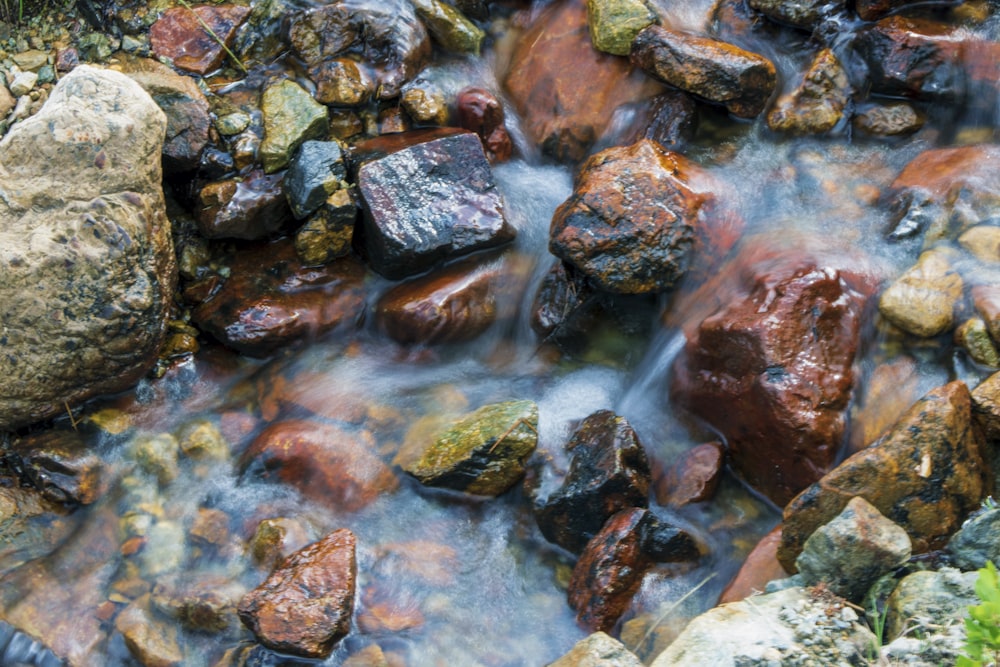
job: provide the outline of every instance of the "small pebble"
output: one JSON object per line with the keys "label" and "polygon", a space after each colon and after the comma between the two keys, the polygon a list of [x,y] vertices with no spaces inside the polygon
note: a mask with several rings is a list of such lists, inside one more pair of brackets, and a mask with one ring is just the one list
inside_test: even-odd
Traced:
{"label": "small pebble", "polygon": [[10,91],[16,98],[26,94],[32,90],[38,81],[39,77],[38,73],[27,71],[16,74],[10,86]]}

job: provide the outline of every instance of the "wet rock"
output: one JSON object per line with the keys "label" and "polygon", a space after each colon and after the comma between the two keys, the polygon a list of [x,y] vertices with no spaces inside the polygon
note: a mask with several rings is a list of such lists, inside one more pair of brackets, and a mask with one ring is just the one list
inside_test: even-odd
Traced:
{"label": "wet rock", "polygon": [[963,286],[962,278],[952,266],[949,253],[938,250],[929,250],[922,254],[915,265],[909,269],[887,288],[882,294],[879,301],[879,311],[887,319],[902,330],[920,337],[932,337],[950,330],[954,324],[954,312],[962,296]]}
{"label": "wet rock", "polygon": [[808,536],[843,510],[852,497],[862,496],[888,518],[901,526],[910,535],[914,554],[941,547],[967,516],[992,489],[992,471],[984,464],[988,459],[982,437],[972,421],[970,392],[962,382],[952,382],[929,393],[909,410],[886,435],[869,447],[855,454],[800,494],[786,506],[779,558],[789,572]]}
{"label": "wet rock", "polygon": [[381,495],[395,490],[398,482],[392,472],[376,455],[374,438],[366,431],[349,431],[333,425],[306,421],[285,421],[272,424],[260,433],[243,456],[242,467],[247,474],[272,478],[296,488],[307,498],[343,511],[355,511],[368,505]]}
{"label": "wet rock", "polygon": [[175,437],[166,433],[160,434],[143,434],[136,437],[131,444],[130,453],[141,470],[146,473],[155,477],[161,485],[166,485],[173,481],[179,475],[179,466],[178,462],[179,444]]}
{"label": "wet rock", "polygon": [[525,461],[534,452],[538,437],[538,408],[532,401],[513,401],[485,406],[462,418],[428,444],[414,452],[404,446],[393,462],[427,486],[446,488],[477,495],[496,496],[508,491],[525,473]]}
{"label": "wet rock", "polygon": [[641,667],[643,663],[620,642],[603,632],[596,632],[576,643],[566,654],[554,662],[548,664],[547,667]]}
{"label": "wet rock", "polygon": [[1000,562],[1000,509],[988,508],[975,514],[963,524],[959,531],[952,536],[947,545],[946,549],[952,556],[954,563],[963,570],[977,570],[986,566],[986,561]]}
{"label": "wet rock", "polygon": [[762,538],[749,553],[738,571],[734,577],[723,590],[717,603],[719,605],[738,601],[754,594],[763,592],[770,581],[787,577],[786,572],[777,558],[777,550],[781,540],[782,529],[780,524]]}
{"label": "wet rock", "polygon": [[780,506],[831,468],[845,436],[845,419],[854,381],[853,363],[860,336],[861,317],[872,288],[870,279],[849,265],[844,258],[803,250],[775,252],[763,245],[749,246],[722,272],[722,284],[713,292],[729,295],[724,303],[703,303],[706,314],[687,334],[687,343],[674,364],[671,391],[674,402],[703,419],[726,438],[732,470]]}
{"label": "wet rock", "polygon": [[1000,373],[994,373],[977,385],[971,393],[972,407],[972,413],[976,422],[981,429],[988,443],[995,444],[1000,440]]}
{"label": "wet rock", "polygon": [[160,578],[151,592],[151,604],[162,614],[177,621],[183,627],[194,632],[214,634],[235,630],[239,623],[236,613],[236,605],[246,592],[245,587],[223,576],[209,573],[188,573]]}
{"label": "wet rock", "polygon": [[516,232],[504,217],[502,202],[481,143],[475,134],[455,129],[423,130],[376,138],[358,146],[356,154],[361,156],[357,174],[358,189],[365,207],[362,243],[370,266],[385,277],[396,279],[422,272],[447,259],[503,244],[513,239]]}
{"label": "wet rock", "polygon": [[876,136],[892,137],[912,134],[921,128],[924,123],[924,117],[911,105],[905,102],[873,105],[866,106],[856,111],[852,119],[854,127],[869,135]]}
{"label": "wet rock", "polygon": [[749,0],[749,6],[779,23],[785,24],[804,29],[811,30],[825,19],[834,15],[838,9],[843,10],[843,3],[829,0]]}
{"label": "wet rock", "polygon": [[458,125],[465,129],[476,133],[482,141],[487,157],[491,163],[502,162],[510,159],[513,149],[513,145],[505,125],[505,116],[502,104],[493,93],[481,88],[466,88],[459,92],[456,102]]}
{"label": "wet rock", "polygon": [[257,564],[270,571],[275,563],[312,542],[316,539],[304,524],[295,518],[289,518],[279,517],[260,521],[249,543],[250,553]]}
{"label": "wet rock", "polygon": [[546,539],[578,554],[590,539],[600,531],[607,519],[620,510],[648,505],[650,471],[645,452],[635,432],[625,419],[606,409],[588,416],[572,436],[566,447],[571,456],[570,469],[560,487],[543,500],[536,500],[534,510],[537,522]]}
{"label": "wet rock", "polygon": [[790,93],[779,98],[767,117],[768,126],[773,130],[795,134],[823,134],[836,128],[844,118],[844,111],[850,101],[850,86],[846,72],[831,49],[823,49],[816,56],[805,73],[802,83]]}
{"label": "wet rock", "polygon": [[346,528],[331,533],[315,543],[301,549],[279,563],[269,577],[240,601],[238,611],[240,618],[262,644],[274,650],[303,657],[323,659],[330,655],[335,644],[349,632],[352,617],[357,573],[355,536]]}
{"label": "wet rock", "polygon": [[975,225],[964,232],[958,238],[959,245],[979,261],[988,264],[1000,262],[1000,227],[989,224]]}
{"label": "wet rock", "polygon": [[153,615],[149,607],[150,597],[146,595],[130,603],[115,619],[115,628],[121,634],[130,653],[143,667],[178,667],[185,663],[185,655],[178,643],[176,629]]}
{"label": "wet rock", "polygon": [[329,197],[337,191],[346,187],[347,172],[340,143],[335,141],[305,141],[296,152],[284,177],[284,189],[294,216],[300,220],[306,218],[320,208]]}
{"label": "wet rock", "polygon": [[479,55],[480,49],[485,33],[474,23],[467,18],[455,7],[440,0],[411,0],[418,16],[424,24],[436,42],[445,50],[457,53],[467,53]]}
{"label": "wet rock", "polygon": [[0,163],[6,195],[0,209],[0,327],[5,354],[0,355],[0,372],[6,380],[0,395],[0,429],[14,428],[58,414],[88,397],[130,388],[154,363],[165,332],[176,272],[170,228],[162,200],[160,159],[165,123],[164,115],[142,88],[122,74],[80,66],[60,81],[39,113],[13,127],[0,144]]}
{"label": "wet rock", "polygon": [[228,179],[207,184],[199,191],[198,198],[197,223],[200,232],[207,238],[261,239],[280,230],[291,217],[283,185],[283,174],[267,175],[258,168],[241,177]]}
{"label": "wet rock", "polygon": [[586,323],[589,318],[586,306],[594,299],[594,290],[577,270],[561,261],[557,261],[541,280],[533,302],[531,323],[533,330],[545,339],[557,338],[564,333],[576,333],[587,329]]}
{"label": "wet rock", "polygon": [[711,442],[698,445],[683,454],[670,468],[656,486],[657,499],[661,504],[677,507],[708,500],[714,496],[721,474],[725,458],[725,450],[721,442]]}
{"label": "wet rock", "polygon": [[227,461],[230,456],[230,447],[229,443],[218,427],[213,422],[206,420],[198,420],[185,425],[178,434],[179,445],[182,452],[187,458],[203,461]]}
{"label": "wet rock", "polygon": [[297,254],[307,266],[325,264],[349,254],[351,250],[358,209],[352,189],[345,188],[336,191],[327,198],[296,233],[294,242]]}
{"label": "wet rock", "polygon": [[728,111],[738,117],[753,118],[763,111],[776,86],[777,77],[774,65],[764,57],[719,40],[676,31],[657,25],[652,25],[641,31],[632,44],[631,61],[656,78],[708,101],[725,106]]}
{"label": "wet rock", "polygon": [[288,80],[284,80],[267,88],[262,95],[261,104],[264,126],[264,138],[260,145],[260,156],[265,172],[270,174],[287,166],[290,159],[298,147],[308,140],[325,138],[327,131],[327,111],[325,107],[314,100],[311,95],[295,82]]}
{"label": "wet rock", "polygon": [[169,68],[153,60],[137,58],[122,59],[122,71],[141,86],[153,99],[165,114],[167,120],[166,135],[163,151],[163,168],[168,173],[190,171],[198,166],[209,139],[210,118],[208,101],[191,77],[179,75]]}
{"label": "wet rock", "polygon": [[624,59],[597,51],[592,44],[587,23],[587,12],[582,0],[570,0],[554,4],[536,19],[521,38],[514,54],[504,85],[522,120],[528,139],[545,153],[561,161],[579,161],[607,128],[615,108],[650,97],[662,90]]}
{"label": "wet rock", "polygon": [[1000,285],[987,284],[973,286],[970,291],[974,307],[985,323],[990,335],[994,342],[1000,341]]}
{"label": "wet rock", "polygon": [[832,520],[820,527],[806,540],[802,552],[796,560],[796,566],[806,585],[814,585],[822,582],[835,594],[859,604],[863,602],[865,594],[878,579],[906,562],[911,557],[911,547],[909,538],[904,530],[884,516],[861,496],[850,499],[843,511]]}
{"label": "wet rock", "polygon": [[650,3],[643,0],[587,0],[588,20],[591,37],[595,48],[601,51],[621,56],[629,55],[632,42],[640,31],[658,21],[658,13]]}
{"label": "wet rock", "polygon": [[1000,366],[1000,354],[990,336],[986,323],[978,317],[974,317],[967,320],[955,329],[954,343],[964,349],[975,363],[987,366],[996,367]]}
{"label": "wet rock", "polygon": [[[399,104],[416,125],[443,126],[449,125],[450,116],[447,102],[443,93],[435,88],[415,85],[404,89]],[[466,129],[474,129],[463,126],[459,124]]]}
{"label": "wet rock", "polygon": [[574,193],[554,214],[550,231],[549,250],[571,265],[601,290],[623,294],[639,294],[663,291],[677,283],[688,269],[697,246],[706,250],[714,235],[710,227],[719,225],[708,177],[700,168],[679,154],[666,151],[652,141],[643,140],[631,146],[607,149],[589,159],[581,168]]}
{"label": "wet rock", "polygon": [[957,664],[958,656],[965,654],[965,633],[963,619],[967,617],[968,606],[980,603],[974,589],[976,572],[961,573],[948,567],[938,571],[923,571],[912,573],[901,580],[887,602],[885,636],[890,642],[882,648],[882,654],[886,660],[897,660],[903,664],[926,665]]}
{"label": "wet rock", "polygon": [[192,311],[193,320],[201,330],[209,333],[228,346],[250,356],[266,356],[276,349],[306,337],[321,335],[343,325],[347,326],[356,322],[363,309],[365,270],[359,261],[347,257],[321,267],[306,268],[297,260],[292,243],[287,240],[240,250],[228,263],[230,276]]}
{"label": "wet rock", "polygon": [[[919,0],[857,0],[855,4],[855,10],[862,19],[866,21],[875,21],[899,10],[913,5],[918,4]],[[946,4],[944,3],[930,3],[933,4]]]}
{"label": "wet rock", "polygon": [[245,61],[272,62],[283,52],[287,50],[285,18],[303,6],[300,0],[261,0],[250,4],[250,13],[234,39],[234,51]]}
{"label": "wet rock", "polygon": [[858,620],[858,614],[842,600],[831,594],[813,596],[807,589],[795,587],[777,592],[719,606],[693,619],[673,644],[656,658],[651,667],[662,667],[694,665],[715,665],[722,667],[773,662],[780,664],[862,665],[867,663],[867,655],[876,639],[870,630]]}
{"label": "wet rock", "polygon": [[[360,0],[337,0],[328,4],[299,12],[291,17],[288,34],[292,48],[305,63],[310,77],[316,85],[316,99],[324,104],[353,105],[362,103],[374,95],[381,99],[391,99],[399,95],[403,85],[414,77],[427,63],[431,54],[431,44],[423,24],[417,17],[412,5],[404,0],[387,0],[377,3]],[[351,54],[362,54],[362,63],[349,60]],[[343,89],[345,79],[355,82]]]}
{"label": "wet rock", "polygon": [[637,124],[629,140],[622,143],[634,143],[643,138],[653,140],[667,150],[681,151],[694,138],[698,119],[696,104],[690,95],[682,91],[672,90],[659,95],[651,99],[649,104],[639,107],[641,120]]}
{"label": "wet rock", "polygon": [[90,450],[85,440],[75,431],[48,430],[26,436],[0,451],[0,463],[15,473],[21,480],[41,492],[44,497],[54,502],[89,505],[103,495],[105,488],[102,478],[104,465],[99,457]]}
{"label": "wet rock", "polygon": [[226,56],[224,46],[231,47],[237,30],[251,11],[248,7],[236,5],[200,5],[192,7],[174,7],[165,11],[150,28],[149,35],[151,47],[156,56],[169,59],[175,67],[203,76],[221,67]]}

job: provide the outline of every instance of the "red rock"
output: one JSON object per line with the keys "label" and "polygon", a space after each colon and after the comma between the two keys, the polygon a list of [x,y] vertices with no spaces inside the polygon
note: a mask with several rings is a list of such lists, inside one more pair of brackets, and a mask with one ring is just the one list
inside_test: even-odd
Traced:
{"label": "red rock", "polygon": [[458,121],[459,126],[476,133],[482,141],[488,158],[492,163],[505,161],[510,158],[513,150],[512,141],[505,127],[503,106],[497,97],[487,90],[479,88],[466,88],[459,93],[456,101]]}
{"label": "red rock", "polygon": [[661,87],[637,71],[626,59],[599,52],[592,45],[587,22],[587,10],[582,0],[564,0],[555,3],[538,17],[520,39],[504,84],[516,108],[524,120],[524,128],[529,139],[546,153],[561,161],[577,161],[585,157],[591,146],[603,135],[617,106],[648,98],[662,91]]}
{"label": "red rock", "polygon": [[363,431],[348,431],[332,425],[305,421],[285,421],[268,426],[259,434],[243,457],[243,469],[252,471],[260,470],[265,477],[271,477],[297,488],[309,499],[346,511],[355,511],[369,504],[382,494],[394,491],[398,483],[392,471],[375,454],[375,443],[370,433]]}
{"label": "red rock", "polygon": [[254,170],[244,176],[211,183],[204,186],[198,194],[197,218],[199,230],[207,238],[261,239],[281,229],[292,218],[282,183],[284,174],[267,175],[261,170]]}
{"label": "red rock", "polygon": [[79,52],[73,47],[68,47],[57,50],[55,64],[57,72],[68,72],[75,68],[80,62]]}
{"label": "red rock", "polygon": [[739,601],[757,592],[763,592],[767,583],[773,580],[786,577],[788,574],[777,559],[777,551],[781,540],[782,526],[779,524],[759,541],[747,556],[738,572],[722,592],[716,605]]}
{"label": "red rock", "polygon": [[274,650],[304,657],[322,659],[329,656],[335,644],[348,633],[352,617],[357,573],[355,536],[348,529],[340,529],[283,559],[265,581],[241,600],[238,607],[239,617],[263,645]]}
{"label": "red rock", "polygon": [[657,499],[661,504],[678,507],[711,499],[717,488],[724,462],[725,452],[722,443],[712,442],[699,445],[684,453],[658,482],[656,486]]}
{"label": "red rock", "polygon": [[[190,8],[176,7],[166,10],[150,29],[150,44],[156,56],[170,59],[176,67],[200,75],[205,75],[221,67],[226,54],[219,39],[227,46],[231,46],[237,30],[250,13],[250,7],[234,5],[200,5]],[[206,24],[211,31],[205,29]]]}

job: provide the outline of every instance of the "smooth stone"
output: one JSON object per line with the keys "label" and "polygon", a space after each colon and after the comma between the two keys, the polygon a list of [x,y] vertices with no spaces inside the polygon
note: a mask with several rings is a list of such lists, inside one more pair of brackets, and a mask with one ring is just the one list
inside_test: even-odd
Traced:
{"label": "smooth stone", "polygon": [[[220,68],[227,55],[223,45],[231,47],[237,31],[250,13],[250,8],[237,5],[199,5],[194,7],[173,7],[165,11],[149,29],[150,46],[157,57],[168,58],[175,67],[203,76]],[[205,30],[204,25],[209,26],[210,32]]]}
{"label": "smooth stone", "polygon": [[260,521],[257,526],[249,542],[249,553],[257,564],[268,571],[272,570],[276,563],[298,550],[315,541],[315,537],[306,525],[296,518],[278,517]]}
{"label": "smooth stone", "polygon": [[777,551],[781,541],[782,528],[780,524],[762,538],[749,553],[733,578],[723,590],[716,604],[720,605],[741,600],[750,596],[764,591],[769,582],[786,578],[788,574],[777,558]]}
{"label": "smooth stone", "polygon": [[1000,227],[984,224],[974,226],[963,232],[958,238],[959,245],[981,262],[988,264],[1000,263]]}
{"label": "smooth stone", "polygon": [[995,343],[1000,340],[1000,285],[987,283],[973,286],[970,291],[974,308],[985,323],[991,337]]}
{"label": "smooth stone", "polygon": [[694,98],[689,94],[679,90],[671,90],[651,98],[648,103],[641,103],[638,107],[639,119],[631,131],[625,135],[623,144],[634,143],[643,138],[653,140],[665,149],[681,152],[695,136],[699,115]]}
{"label": "smooth stone", "polygon": [[813,60],[798,87],[786,95],[781,96],[767,116],[767,123],[772,130],[800,135],[811,134],[823,134],[834,130],[845,118],[845,110],[851,99],[851,89],[846,72],[831,49],[822,49]]}
{"label": "smooth stone", "polygon": [[115,629],[122,635],[125,644],[132,656],[144,667],[179,667],[185,663],[185,655],[179,644],[175,627],[159,619],[152,614],[150,607],[150,596],[146,595],[133,601],[115,617]]}
{"label": "smooth stone", "polygon": [[207,184],[198,193],[197,225],[202,235],[209,239],[230,238],[249,240],[262,239],[282,229],[291,218],[283,184],[284,174],[266,174],[258,168],[238,178],[232,178]]}
{"label": "smooth stone", "polygon": [[906,271],[883,292],[879,300],[879,312],[887,319],[902,330],[917,336],[929,338],[950,330],[954,325],[954,312],[962,296],[963,288],[962,278],[952,265],[950,253],[930,249],[922,254],[915,265]]}
{"label": "smooth stone", "polygon": [[488,159],[491,163],[504,162],[512,156],[513,144],[505,125],[505,114],[501,101],[491,92],[481,88],[467,88],[460,91],[456,99],[456,109],[458,124],[462,128],[475,132],[481,139]]}
{"label": "smooth stone", "polygon": [[302,143],[310,139],[325,138],[327,131],[327,108],[316,102],[310,94],[298,84],[289,80],[283,80],[267,88],[264,92],[261,99],[264,127],[264,138],[260,145],[260,156],[265,173],[271,174],[285,167],[296,150]]}
{"label": "smooth stone", "polygon": [[14,97],[18,98],[29,93],[36,86],[38,79],[38,74],[30,71],[23,71],[16,74],[9,85],[10,92]]}

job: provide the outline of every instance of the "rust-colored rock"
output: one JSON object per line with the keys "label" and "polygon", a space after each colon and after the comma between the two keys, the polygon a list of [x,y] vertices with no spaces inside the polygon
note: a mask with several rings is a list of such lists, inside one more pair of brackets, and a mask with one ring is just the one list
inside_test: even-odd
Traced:
{"label": "rust-colored rock", "polygon": [[651,97],[661,91],[662,87],[649,80],[625,59],[600,52],[593,47],[588,27],[586,6],[583,0],[564,0],[555,3],[538,17],[521,38],[504,83],[511,99],[524,121],[524,128],[529,139],[545,153],[563,161],[577,161],[585,157],[590,148],[604,133],[617,106]]}
{"label": "rust-colored rock", "polygon": [[987,464],[989,460],[981,433],[972,419],[971,397],[964,383],[956,381],[933,390],[911,408],[884,437],[871,446],[855,454],[791,501],[785,509],[783,534],[778,557],[784,567],[791,572],[805,541],[815,529],[837,516],[854,496],[862,496],[888,518],[900,525],[910,536],[915,554],[942,547],[949,537],[992,489],[992,472]]}
{"label": "rust-colored rock", "polygon": [[768,126],[773,130],[795,134],[823,134],[836,128],[844,118],[844,112],[850,100],[851,89],[846,72],[831,49],[822,49],[816,56],[805,73],[802,81],[796,89],[778,99],[774,107],[767,115]]}
{"label": "rust-colored rock", "polygon": [[0,464],[14,472],[24,484],[29,484],[42,493],[45,498],[54,502],[88,505],[94,503],[103,493],[106,488],[102,478],[104,465],[100,457],[89,448],[85,440],[76,431],[46,430],[16,440],[9,446],[0,451]]}
{"label": "rust-colored rock", "polygon": [[346,511],[355,511],[369,504],[382,494],[392,492],[398,483],[391,470],[375,453],[375,441],[367,431],[349,431],[333,425],[306,421],[285,421],[272,424],[259,434],[243,456],[243,468],[250,474],[258,473],[296,487],[307,497],[315,501]]}
{"label": "rust-colored rock", "polygon": [[207,238],[261,239],[281,229],[292,218],[282,183],[284,174],[267,175],[261,170],[254,170],[244,176],[211,183],[204,186],[198,194],[197,222],[200,231]]}
{"label": "rust-colored rock", "polygon": [[717,605],[739,601],[755,593],[763,592],[767,583],[773,580],[786,577],[788,574],[777,559],[777,551],[781,541],[783,527],[779,524],[760,540],[747,556],[736,575],[721,593]]}
{"label": "rust-colored rock", "polygon": [[774,251],[758,243],[747,247],[725,270],[714,292],[725,300],[688,332],[687,343],[675,363],[671,392],[674,402],[706,421],[725,438],[734,471],[780,506],[831,469],[844,441],[846,414],[854,382],[853,360],[859,342],[862,314],[873,287],[869,278],[845,266],[848,260],[797,249]]}
{"label": "rust-colored rock", "polygon": [[355,323],[363,309],[366,271],[356,258],[345,257],[320,267],[303,267],[296,256],[292,240],[286,240],[243,249],[229,262],[230,276],[193,310],[193,319],[202,330],[210,333],[226,345],[249,356],[265,356],[277,348],[305,337],[317,336],[341,326]]}
{"label": "rust-colored rock", "polygon": [[339,529],[282,560],[268,578],[239,602],[238,611],[241,620],[254,634],[261,643],[271,649],[303,657],[324,659],[329,656],[335,644],[349,632],[353,608],[357,573],[356,556],[356,538],[349,529]]}
{"label": "rust-colored rock", "polygon": [[711,499],[718,485],[725,459],[725,450],[721,442],[711,442],[701,444],[682,454],[679,460],[674,463],[656,485],[657,500],[662,504],[678,507]]}
{"label": "rust-colored rock", "polygon": [[169,9],[151,26],[149,35],[151,47],[156,56],[170,59],[175,67],[200,75],[205,75],[221,67],[226,56],[223,44],[230,48],[237,30],[250,13],[250,8],[237,5],[199,5],[194,7],[174,7]]}
{"label": "rust-colored rock", "polygon": [[632,43],[631,61],[658,79],[711,102],[725,106],[728,111],[737,117],[752,118],[763,112],[777,84],[777,76],[774,64],[762,56],[722,41],[670,29],[657,25],[651,25],[640,32]]}
{"label": "rust-colored rock", "polygon": [[503,162],[510,159],[513,149],[513,145],[505,125],[505,116],[502,104],[494,94],[482,88],[466,88],[459,93],[456,101],[458,121],[460,127],[474,132],[480,137],[490,163]]}

